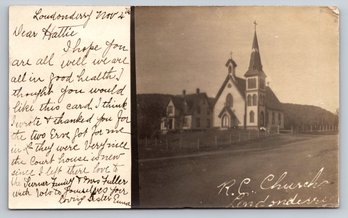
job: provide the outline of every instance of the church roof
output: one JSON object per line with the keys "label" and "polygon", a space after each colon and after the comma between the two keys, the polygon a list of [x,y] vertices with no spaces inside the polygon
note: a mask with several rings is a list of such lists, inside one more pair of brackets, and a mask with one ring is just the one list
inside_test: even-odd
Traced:
{"label": "church roof", "polygon": [[[240,78],[236,76],[235,77],[235,82],[234,83],[241,95],[245,100],[245,98],[246,83],[245,79]],[[223,91],[227,83],[231,80],[233,81],[232,75],[228,74],[225,80],[219,90],[215,98],[215,100],[214,105],[219,98]]]}
{"label": "church roof", "polygon": [[252,52],[250,58],[249,66],[248,70],[245,74],[244,76],[246,77],[253,76],[258,76],[256,75],[262,76],[266,76],[264,72],[263,72],[261,59],[260,55],[258,42],[257,37],[256,31],[255,29],[253,43],[252,48]]}
{"label": "church roof", "polygon": [[238,122],[239,122],[238,118],[235,114],[231,109],[232,108],[228,107],[225,106],[221,111],[218,116],[220,119],[225,112],[226,112],[232,117],[238,120]]}
{"label": "church roof", "polygon": [[279,110],[283,111],[282,104],[279,100],[275,94],[269,86],[266,86],[265,101],[266,108],[270,109]]}
{"label": "church roof", "polygon": [[226,63],[225,66],[228,67],[231,62],[233,66],[233,67],[237,67],[237,65],[235,61],[231,58],[229,58]]}

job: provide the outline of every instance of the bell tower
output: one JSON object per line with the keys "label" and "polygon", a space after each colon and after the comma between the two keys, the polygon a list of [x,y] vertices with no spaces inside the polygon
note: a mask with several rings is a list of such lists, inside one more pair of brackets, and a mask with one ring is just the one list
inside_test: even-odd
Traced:
{"label": "bell tower", "polygon": [[230,53],[230,57],[227,61],[225,65],[226,66],[228,70],[228,73],[232,78],[234,81],[236,77],[236,72],[235,72],[237,65],[233,59],[232,58],[232,52]]}
{"label": "bell tower", "polygon": [[254,37],[252,46],[252,50],[250,58],[249,67],[247,71],[244,75],[246,79],[246,90],[245,94],[246,104],[246,128],[251,129],[257,129],[261,127],[266,126],[266,121],[265,114],[266,116],[265,103],[265,82],[266,76],[263,71],[258,42],[256,30],[257,23],[254,20]]}

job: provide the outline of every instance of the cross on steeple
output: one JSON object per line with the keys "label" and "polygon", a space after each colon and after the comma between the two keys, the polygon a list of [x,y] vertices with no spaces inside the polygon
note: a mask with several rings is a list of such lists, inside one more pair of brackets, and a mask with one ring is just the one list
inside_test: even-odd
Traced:
{"label": "cross on steeple", "polygon": [[255,30],[254,33],[254,37],[252,45],[252,50],[250,58],[249,67],[248,71],[246,72],[245,77],[259,75],[265,77],[265,75],[262,69],[261,57],[260,56],[259,48],[257,36],[256,27],[258,25],[256,21],[253,22]]}
{"label": "cross on steeple", "polygon": [[231,60],[232,58],[233,52],[231,50],[230,55]]}

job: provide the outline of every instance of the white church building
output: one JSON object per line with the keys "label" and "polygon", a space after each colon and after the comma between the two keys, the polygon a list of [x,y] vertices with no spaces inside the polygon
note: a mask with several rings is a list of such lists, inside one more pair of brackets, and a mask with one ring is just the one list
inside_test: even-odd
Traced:
{"label": "white church building", "polygon": [[168,102],[165,115],[161,121],[161,131],[166,132],[173,130],[181,130],[219,128],[225,129],[230,128],[259,129],[262,127],[269,128],[275,127],[280,128],[284,128],[284,114],[282,109],[282,105],[270,87],[266,83],[266,75],[263,69],[256,31],[256,27],[255,29],[249,65],[243,78],[236,76],[236,70],[237,64],[232,58],[228,59],[225,65],[227,69],[227,73],[226,77],[214,98],[209,98],[206,94],[201,92],[197,89],[196,93],[187,95],[184,90],[182,95],[173,96]]}

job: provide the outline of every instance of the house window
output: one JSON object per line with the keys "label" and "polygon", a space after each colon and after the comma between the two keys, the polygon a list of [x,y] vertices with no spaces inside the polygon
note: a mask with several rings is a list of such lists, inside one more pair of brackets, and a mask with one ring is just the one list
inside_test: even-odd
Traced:
{"label": "house window", "polygon": [[249,78],[248,81],[248,89],[252,89],[256,88],[256,78]]}
{"label": "house window", "polygon": [[207,119],[207,128],[210,128],[210,119]]}
{"label": "house window", "polygon": [[189,127],[190,126],[189,123],[190,119],[188,117],[184,117],[183,127]]}
{"label": "house window", "polygon": [[173,126],[174,120],[175,119],[168,119],[167,122],[167,128],[170,130],[174,129],[174,124]]}
{"label": "house window", "polygon": [[253,96],[253,105],[257,105],[257,95],[255,93]]}
{"label": "house window", "polygon": [[254,112],[252,111],[251,110],[249,114],[250,118],[250,123],[254,123]]}
{"label": "house window", "polygon": [[272,124],[275,124],[275,114],[276,113],[272,112]]}
{"label": "house window", "polygon": [[168,115],[169,115],[173,114],[174,108],[173,106],[169,106],[168,105],[167,110]]}
{"label": "house window", "polygon": [[226,101],[225,105],[228,107],[233,107],[233,98],[231,94],[229,93],[226,97]]}
{"label": "house window", "polygon": [[199,114],[201,113],[201,109],[200,106],[197,106],[197,111],[196,109],[198,115]]}
{"label": "house window", "polygon": [[264,101],[263,95],[260,95],[259,98],[259,104],[262,105],[263,105],[263,101]]}
{"label": "house window", "polygon": [[200,123],[200,118],[196,118],[196,127],[199,128],[200,128],[201,124]]}
{"label": "house window", "polygon": [[278,116],[278,124],[281,125],[281,113],[279,113]]}
{"label": "house window", "polygon": [[248,95],[247,98],[247,105],[250,106],[251,106],[251,95]]}

